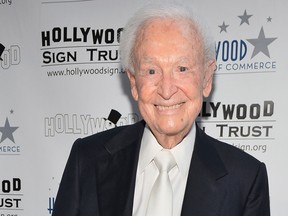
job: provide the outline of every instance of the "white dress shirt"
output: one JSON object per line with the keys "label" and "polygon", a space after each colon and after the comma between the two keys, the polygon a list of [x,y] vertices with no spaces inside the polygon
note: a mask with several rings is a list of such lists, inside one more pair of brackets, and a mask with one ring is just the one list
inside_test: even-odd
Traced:
{"label": "white dress shirt", "polygon": [[[134,197],[133,212],[133,216],[145,216],[146,211],[151,190],[156,179],[158,175],[158,169],[154,163],[153,159],[157,154],[157,153],[164,148],[159,144],[147,125],[146,125],[141,143],[138,165],[137,169],[135,191]],[[172,185],[173,193],[173,216],[179,216],[181,213],[182,206],[186,185],[192,155],[194,147],[196,131],[195,122],[190,131],[184,139],[178,145],[171,149],[171,152],[174,157],[177,164],[169,173],[170,180]]]}

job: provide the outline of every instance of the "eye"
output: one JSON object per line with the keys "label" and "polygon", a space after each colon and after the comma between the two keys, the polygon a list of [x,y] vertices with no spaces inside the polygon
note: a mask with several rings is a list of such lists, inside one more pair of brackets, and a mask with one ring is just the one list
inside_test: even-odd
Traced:
{"label": "eye", "polygon": [[150,64],[148,65],[141,65],[140,68],[140,74],[143,76],[153,76],[153,77],[160,74],[160,72],[159,68],[158,68],[155,66]]}
{"label": "eye", "polygon": [[188,68],[183,66],[179,66],[178,68],[180,72],[184,72],[188,70]]}
{"label": "eye", "polygon": [[153,69],[149,69],[149,74],[151,75],[155,74],[155,70]]}

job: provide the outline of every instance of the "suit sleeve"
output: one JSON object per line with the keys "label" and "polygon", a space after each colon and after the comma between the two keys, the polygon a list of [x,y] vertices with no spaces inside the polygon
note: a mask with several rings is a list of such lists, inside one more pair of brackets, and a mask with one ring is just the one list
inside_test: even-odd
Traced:
{"label": "suit sleeve", "polygon": [[52,216],[79,216],[80,191],[79,182],[79,164],[78,149],[79,141],[81,140],[77,140],[73,145],[63,174],[59,189],[57,195],[56,200],[53,211]]}
{"label": "suit sleeve", "polygon": [[270,216],[269,192],[268,180],[266,167],[264,163],[261,163],[259,167],[258,172],[255,179],[246,202],[245,208],[243,216]]}

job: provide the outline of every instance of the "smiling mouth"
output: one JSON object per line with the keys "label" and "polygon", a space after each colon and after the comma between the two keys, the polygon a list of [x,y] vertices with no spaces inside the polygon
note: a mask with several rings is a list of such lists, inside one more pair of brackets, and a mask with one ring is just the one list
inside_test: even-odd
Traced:
{"label": "smiling mouth", "polygon": [[170,110],[172,110],[177,109],[183,105],[185,103],[181,103],[173,105],[169,106],[166,106],[156,105],[156,108],[161,111]]}

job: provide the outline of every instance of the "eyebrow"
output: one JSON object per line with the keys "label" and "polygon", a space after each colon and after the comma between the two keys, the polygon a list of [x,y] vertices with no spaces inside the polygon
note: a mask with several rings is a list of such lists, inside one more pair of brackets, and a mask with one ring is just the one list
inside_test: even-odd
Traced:
{"label": "eyebrow", "polygon": [[[140,62],[143,63],[150,63],[154,62],[157,58],[153,57],[145,56],[141,59],[140,58]],[[185,61],[189,62],[189,59],[187,57],[183,56],[179,57],[175,62],[177,63],[178,62]]]}
{"label": "eyebrow", "polygon": [[154,57],[155,58],[151,57],[145,56],[140,60],[140,62],[145,63],[153,63],[151,62],[155,61],[156,58]]}

